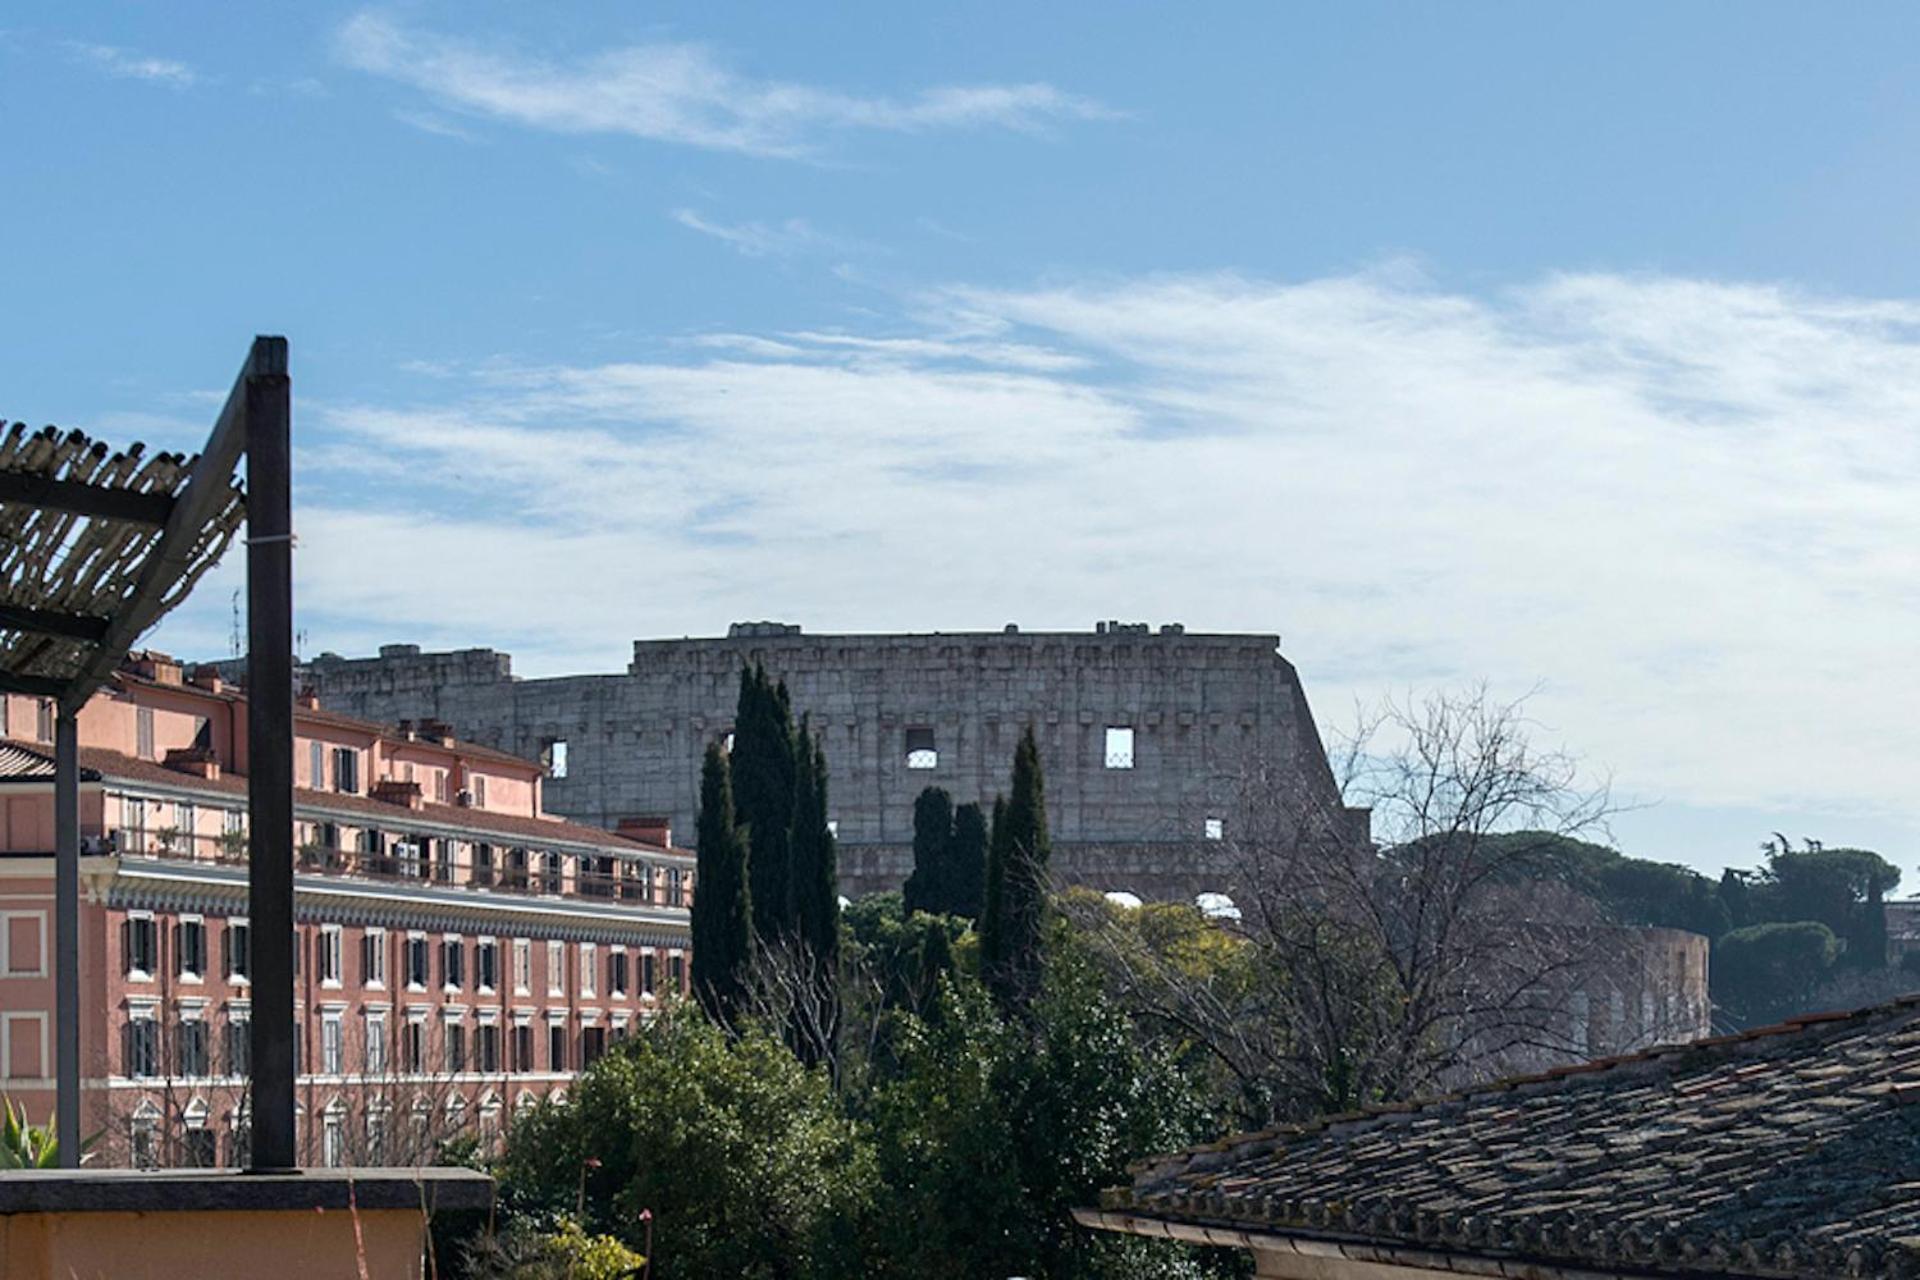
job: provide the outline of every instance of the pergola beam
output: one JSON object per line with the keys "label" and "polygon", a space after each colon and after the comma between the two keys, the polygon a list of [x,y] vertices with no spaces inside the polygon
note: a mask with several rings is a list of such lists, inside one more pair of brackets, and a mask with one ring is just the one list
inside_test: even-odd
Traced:
{"label": "pergola beam", "polygon": [[246,445],[248,388],[253,378],[287,376],[287,343],[283,337],[259,336],[255,340],[211,434],[141,570],[134,592],[117,612],[103,637],[72,679],[60,701],[77,710],[118,665],[128,651],[159,616],[166,591],[190,570],[207,522],[225,506],[234,472]]}
{"label": "pergola beam", "polygon": [[0,628],[98,643],[106,634],[109,626],[108,619],[98,616],[4,604],[0,604]]}
{"label": "pergola beam", "polygon": [[0,471],[0,501],[158,527],[167,525],[175,506],[175,499],[163,493],[146,493],[24,472]]}
{"label": "pergola beam", "polygon": [[69,686],[68,682],[49,677],[0,672],[0,692],[13,693],[29,696],[63,700]]}

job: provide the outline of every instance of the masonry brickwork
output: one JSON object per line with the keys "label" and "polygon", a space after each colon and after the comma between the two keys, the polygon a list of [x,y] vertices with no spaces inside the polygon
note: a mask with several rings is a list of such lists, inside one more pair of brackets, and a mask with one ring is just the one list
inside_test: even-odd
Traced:
{"label": "masonry brickwork", "polygon": [[693,834],[702,751],[730,731],[742,665],[760,661],[789,685],[794,705],[824,736],[846,894],[898,887],[910,869],[912,808],[920,789],[939,784],[961,802],[991,799],[1004,789],[1017,736],[1032,723],[1044,754],[1057,871],[1071,881],[1151,898],[1183,898],[1228,887],[1207,839],[1229,821],[1230,798],[1250,767],[1288,778],[1303,799],[1338,807],[1336,790],[1299,677],[1271,634],[1202,634],[1113,622],[1079,633],[1017,631],[899,635],[812,635],[779,623],[736,624],[725,638],[636,641],[626,673],[521,679],[513,675],[509,656],[487,648],[432,653],[392,644],[370,659],[321,655],[304,674],[328,707],[378,720],[441,720],[465,737],[565,769],[545,785],[547,807],[574,820],[610,828],[635,817],[663,816],[683,843]]}

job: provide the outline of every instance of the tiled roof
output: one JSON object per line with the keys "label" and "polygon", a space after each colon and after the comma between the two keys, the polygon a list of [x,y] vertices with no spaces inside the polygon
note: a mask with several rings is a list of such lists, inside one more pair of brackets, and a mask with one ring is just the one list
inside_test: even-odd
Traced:
{"label": "tiled roof", "polygon": [[[295,720],[339,726],[380,737],[395,745],[417,744],[441,747],[475,759],[507,764],[534,771],[542,770],[538,763],[506,751],[457,738],[445,746],[434,739],[406,737],[397,725],[353,716],[323,707],[295,706]],[[228,685],[217,691],[190,682],[176,683],[156,680],[139,672],[123,668],[114,674],[113,679],[125,684],[184,693],[216,701],[245,706],[247,699],[244,687]]]}
{"label": "tiled roof", "polygon": [[1318,1242],[1379,1260],[1412,1253],[1641,1274],[1703,1273],[1763,1277],[1920,1277],[1920,994],[1854,1013],[1810,1016],[1775,1027],[1502,1082],[1455,1096],[1234,1138],[1136,1166],[1133,1185],[1105,1193],[1103,1213],[1082,1212],[1088,1224],[1158,1233],[1156,1224],[1227,1229],[1228,1236]]}
{"label": "tiled roof", "polygon": [[[368,816],[371,825],[402,826],[412,823],[520,838],[532,843],[562,841],[592,846],[614,852],[660,854],[667,849],[552,816],[537,818],[476,808],[428,803],[414,809],[361,795],[300,789],[294,794],[298,808]],[[246,777],[227,773],[215,779],[202,778],[119,753],[83,746],[78,754],[84,780],[110,779],[241,797],[247,793]],[[13,742],[0,742],[0,782],[10,779],[51,780],[53,768],[51,754]]]}

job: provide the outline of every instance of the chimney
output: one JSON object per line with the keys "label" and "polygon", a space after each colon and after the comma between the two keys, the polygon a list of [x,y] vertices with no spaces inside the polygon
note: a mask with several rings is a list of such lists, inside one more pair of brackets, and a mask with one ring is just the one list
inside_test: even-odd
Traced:
{"label": "chimney", "polygon": [[444,722],[436,719],[422,719],[418,724],[417,729],[419,737],[446,746],[452,746],[454,739],[450,726]]}
{"label": "chimney", "polygon": [[386,779],[374,783],[370,794],[373,799],[415,810],[421,809],[424,803],[422,789],[416,780]]}
{"label": "chimney", "polygon": [[178,660],[167,654],[152,650],[129,655],[128,664],[135,673],[161,684],[180,685],[184,683],[182,665]]}
{"label": "chimney", "polygon": [[315,711],[320,709],[320,699],[315,689],[310,686],[305,686],[300,690],[295,699],[296,708]]}
{"label": "chimney", "polygon": [[620,818],[614,832],[623,838],[663,848],[672,848],[670,818],[664,815],[644,815]]}
{"label": "chimney", "polygon": [[220,776],[220,767],[217,756],[212,749],[201,747],[169,748],[163,762],[165,768],[207,780],[217,780]]}
{"label": "chimney", "polygon": [[210,664],[199,664],[193,670],[190,677],[191,682],[194,686],[216,694],[221,693],[224,687],[223,681],[217,667]]}

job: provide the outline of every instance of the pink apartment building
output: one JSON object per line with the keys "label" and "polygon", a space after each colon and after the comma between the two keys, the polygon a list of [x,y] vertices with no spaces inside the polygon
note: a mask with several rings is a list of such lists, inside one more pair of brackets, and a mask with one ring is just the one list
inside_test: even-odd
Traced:
{"label": "pink apartment building", "polygon": [[[423,1163],[448,1138],[493,1141],[515,1113],[556,1092],[671,993],[686,991],[693,857],[672,847],[665,825],[635,825],[613,834],[544,814],[541,765],[454,739],[437,723],[384,726],[331,713],[306,696],[296,708],[296,1049],[301,1163],[326,1166]],[[136,654],[79,714],[83,859],[81,953],[83,1131],[96,1135],[93,1164],[245,1164],[250,952],[247,915],[247,718],[244,692],[157,654]],[[0,697],[0,1089],[42,1120],[52,1113],[53,709],[27,696]]]}

